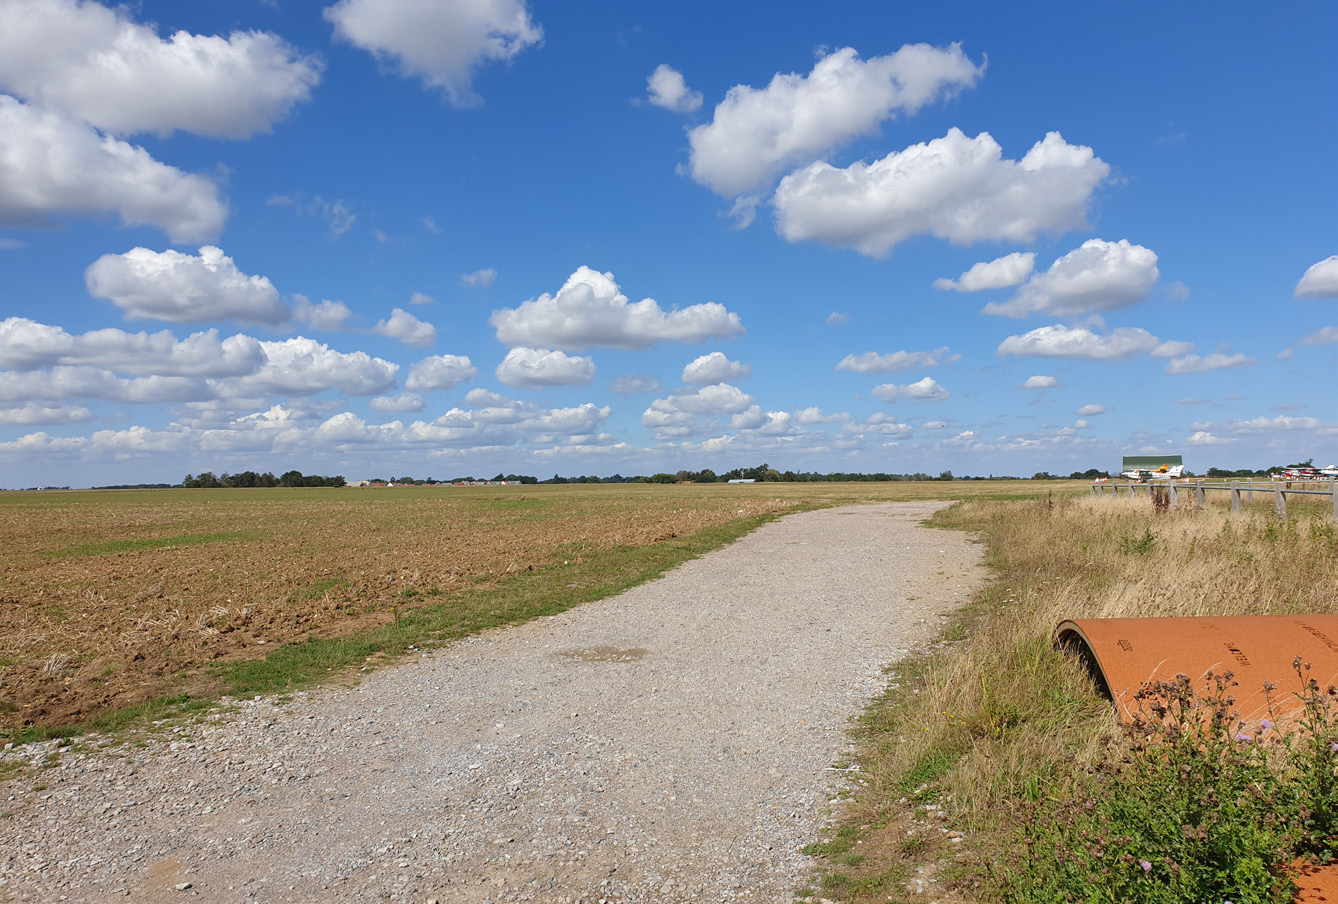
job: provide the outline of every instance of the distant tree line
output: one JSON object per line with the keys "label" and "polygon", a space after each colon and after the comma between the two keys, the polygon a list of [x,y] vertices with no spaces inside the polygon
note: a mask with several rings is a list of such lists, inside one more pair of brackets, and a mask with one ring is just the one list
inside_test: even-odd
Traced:
{"label": "distant tree line", "polygon": [[271,472],[259,473],[248,471],[232,474],[225,472],[219,476],[207,471],[197,475],[187,474],[180,486],[186,488],[246,488],[269,487],[342,487],[346,485],[345,477],[339,476],[303,475],[300,471],[291,470],[277,477]]}

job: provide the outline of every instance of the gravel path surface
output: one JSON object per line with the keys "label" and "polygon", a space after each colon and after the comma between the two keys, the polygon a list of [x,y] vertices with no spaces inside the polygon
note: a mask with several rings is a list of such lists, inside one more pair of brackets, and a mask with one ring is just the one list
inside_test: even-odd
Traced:
{"label": "gravel path surface", "polygon": [[[60,765],[0,786],[0,896],[17,901],[253,901],[570,902],[786,902],[811,873],[802,851],[829,817],[848,720],[884,685],[883,667],[935,633],[943,615],[966,599],[983,577],[979,549],[962,534],[917,526],[942,503],[897,503],[826,510],[790,516],[620,596],[462,642],[367,676],[356,688],[315,690],[284,704],[261,698],[163,736],[143,733],[149,744],[62,755]],[[43,756],[49,744],[4,753],[4,759]]]}

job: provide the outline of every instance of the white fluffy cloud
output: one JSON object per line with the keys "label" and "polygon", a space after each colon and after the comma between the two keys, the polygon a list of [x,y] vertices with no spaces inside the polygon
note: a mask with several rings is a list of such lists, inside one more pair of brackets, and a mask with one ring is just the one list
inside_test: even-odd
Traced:
{"label": "white fluffy cloud", "polygon": [[0,366],[12,370],[29,370],[60,365],[97,367],[137,375],[207,377],[241,376],[258,371],[267,360],[260,342],[248,336],[236,335],[220,341],[216,330],[195,333],[179,341],[168,331],[132,333],[112,328],[72,335],[60,327],[42,324],[23,318],[12,317],[0,322]]}
{"label": "white fluffy cloud", "polygon": [[53,112],[32,107],[0,94],[0,224],[23,226],[46,226],[65,213],[88,217],[118,216],[125,225],[149,225],[162,229],[174,243],[210,240],[220,233],[229,213],[216,185],[206,178],[184,172],[153,159],[143,148],[99,134],[89,126]]}
{"label": "white fluffy cloud", "polygon": [[426,3],[421,0],[341,0],[324,11],[325,18],[334,24],[337,36],[384,59],[395,59],[403,76],[420,78],[430,87],[441,89],[451,103],[459,107],[479,103],[471,88],[472,71],[486,62],[511,60],[528,47],[542,42],[543,29],[533,22],[523,0],[474,0],[450,3]]}
{"label": "white fluffy cloud", "polygon": [[1326,326],[1300,340],[1298,344],[1307,345],[1320,345],[1338,343],[1338,327],[1330,326]]}
{"label": "white fluffy cloud", "polygon": [[421,320],[401,308],[396,307],[389,318],[381,320],[372,328],[372,333],[392,338],[411,347],[424,347],[432,345],[437,340],[437,331],[434,325]]}
{"label": "white fluffy cloud", "polygon": [[1319,298],[1338,297],[1338,255],[1333,255],[1309,267],[1298,282],[1293,293],[1296,297]]}
{"label": "white fluffy cloud", "polygon": [[807,426],[830,423],[841,423],[850,421],[850,414],[843,412],[828,414],[818,407],[811,407],[798,410],[794,413],[795,422],[802,426]]}
{"label": "white fluffy cloud", "polygon": [[286,117],[294,104],[307,99],[320,78],[321,64],[314,58],[299,54],[276,35],[264,32],[235,32],[226,38],[177,32],[164,41],[152,27],[131,22],[123,7],[114,10],[89,0],[0,0],[0,16],[6,23],[0,31],[0,89],[120,136],[149,131],[163,136],[177,129],[211,137],[248,138]]}
{"label": "white fluffy cloud", "polygon": [[1049,375],[1034,375],[1029,377],[1021,384],[1021,388],[1030,389],[1044,389],[1055,388],[1061,385],[1056,377]]}
{"label": "white fluffy cloud", "polygon": [[751,374],[752,366],[728,359],[723,353],[717,351],[699,357],[685,366],[682,375],[683,382],[698,385],[706,385],[729,382],[747,377]]}
{"label": "white fluffy cloud", "polygon": [[1106,335],[1099,335],[1084,328],[1072,328],[1058,324],[1035,329],[1023,335],[1006,337],[997,348],[998,355],[1015,355],[1092,360],[1117,360],[1141,354],[1152,354],[1162,343],[1155,336],[1140,328],[1118,328]]}
{"label": "white fluffy cloud", "polygon": [[172,250],[156,252],[140,246],[120,255],[104,255],[87,268],[85,278],[89,292],[95,297],[108,299],[125,310],[128,319],[157,319],[180,323],[204,322],[231,318],[244,322],[277,325],[289,319],[289,310],[280,300],[276,288],[264,276],[246,276],[218,247],[204,246],[197,257]]}
{"label": "white fluffy cloud", "polygon": [[685,113],[692,112],[701,107],[703,100],[701,93],[689,90],[681,73],[666,64],[660,64],[647,80],[648,99],[651,104],[676,112]]}
{"label": "white fluffy cloud", "polygon": [[987,132],[971,139],[954,127],[946,136],[893,153],[871,164],[857,162],[842,170],[820,161],[782,178],[774,197],[778,232],[791,242],[813,240],[855,249],[871,257],[885,257],[896,244],[914,235],[927,234],[961,245],[984,241],[1030,242],[1043,232],[1059,232],[1086,227],[1086,208],[1092,192],[1109,175],[1109,167],[1087,147],[1067,144],[1057,131],[1049,133],[1019,161],[1002,159],[1002,149]]}
{"label": "white fluffy cloud", "polygon": [[808,75],[777,73],[767,87],[759,90],[742,84],[731,88],[715,110],[712,121],[689,131],[692,178],[726,198],[760,190],[787,167],[815,159],[859,136],[875,133],[880,123],[898,111],[913,113],[926,104],[974,85],[985,68],[973,65],[956,43],[944,49],[918,44],[905,46],[890,55],[861,60],[855,50],[845,47],[821,58]]}
{"label": "white fluffy cloud", "polygon": [[955,280],[944,278],[936,279],[933,285],[936,289],[964,292],[974,292],[1018,285],[1025,281],[1033,271],[1036,254],[1032,252],[1015,252],[990,261],[977,263]]}
{"label": "white fluffy cloud", "polygon": [[219,394],[225,396],[251,397],[270,395],[304,395],[330,390],[337,390],[354,396],[369,396],[384,392],[394,385],[399,366],[380,358],[374,358],[363,352],[342,353],[314,340],[302,336],[281,341],[260,342],[267,361],[255,374],[215,384]]}
{"label": "white fluffy cloud", "polygon": [[213,395],[203,381],[183,377],[155,376],[123,378],[108,369],[84,366],[57,366],[45,370],[22,372],[0,372],[0,401],[31,402],[40,400],[63,401],[78,398],[134,403],[182,402],[207,398]]}
{"label": "white fluffy cloud", "polygon": [[313,303],[303,295],[297,294],[294,298],[294,319],[316,330],[337,331],[345,329],[348,321],[352,318],[353,312],[341,301],[324,300],[318,303]]}
{"label": "white fluffy cloud", "polygon": [[593,381],[596,371],[594,361],[588,357],[571,356],[559,351],[521,347],[511,348],[494,373],[498,380],[508,385],[529,388],[537,388],[553,386],[584,386]]}
{"label": "white fluffy cloud", "polygon": [[952,355],[947,346],[931,351],[909,352],[904,350],[885,354],[879,354],[871,351],[856,355],[848,355],[836,365],[835,370],[859,373],[882,373],[897,372],[920,367],[937,366],[942,362],[953,363],[961,356]]}
{"label": "white fluffy cloud", "polygon": [[1199,373],[1222,369],[1248,367],[1258,363],[1257,359],[1239,353],[1235,354],[1216,353],[1206,356],[1191,354],[1175,357],[1170,360],[1164,369],[1167,374],[1177,374]]}
{"label": "white fluffy cloud", "polygon": [[1076,414],[1082,417],[1089,417],[1104,414],[1107,410],[1104,405],[1096,404],[1089,404],[1083,406],[1076,410]]}
{"label": "white fluffy cloud", "polygon": [[495,311],[488,321],[496,330],[499,341],[511,346],[544,347],[568,351],[579,351],[596,346],[638,349],[669,341],[692,342],[736,337],[744,332],[738,316],[717,303],[700,304],[665,313],[651,297],[632,304],[621,292],[611,273],[602,273],[582,265],[564,284],[556,295],[544,294],[515,308]]}
{"label": "white fluffy cloud", "polygon": [[907,385],[887,384],[882,384],[873,388],[870,393],[883,401],[891,403],[902,400],[931,401],[941,401],[950,397],[950,393],[942,386],[930,377],[926,377],[918,381]]}
{"label": "white fluffy cloud", "polygon": [[405,384],[406,389],[416,392],[444,389],[452,389],[461,383],[472,379],[477,373],[477,369],[467,356],[447,355],[439,355],[426,358],[411,365]]}
{"label": "white fluffy cloud", "polygon": [[382,396],[371,399],[368,404],[371,410],[384,413],[404,413],[421,411],[425,406],[425,401],[420,395],[410,392],[402,392],[394,396]]}
{"label": "white fluffy cloud", "polygon": [[498,274],[496,270],[492,268],[485,268],[466,274],[462,274],[460,277],[461,284],[470,288],[487,288],[494,284]]}
{"label": "white fluffy cloud", "polygon": [[48,406],[31,402],[22,406],[11,408],[0,408],[0,424],[27,425],[40,425],[65,424],[86,422],[94,419],[94,413],[86,407],[65,405]]}
{"label": "white fluffy cloud", "polygon": [[981,313],[1021,318],[1037,312],[1057,316],[1083,315],[1126,307],[1144,300],[1159,277],[1156,254],[1148,248],[1122,240],[1115,243],[1092,238],[1054,262],[1047,272],[1034,276],[1007,302],[986,304]]}
{"label": "white fluffy cloud", "polygon": [[684,436],[702,432],[714,425],[716,417],[727,414],[737,414],[748,411],[754,404],[754,398],[736,387],[728,384],[716,384],[692,390],[681,390],[673,393],[666,398],[655,400],[643,413],[641,422],[660,438]]}

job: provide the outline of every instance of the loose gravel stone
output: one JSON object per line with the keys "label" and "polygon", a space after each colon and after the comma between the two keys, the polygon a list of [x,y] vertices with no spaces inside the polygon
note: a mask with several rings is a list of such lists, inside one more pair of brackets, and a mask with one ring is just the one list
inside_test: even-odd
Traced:
{"label": "loose gravel stone", "polygon": [[39,743],[0,753],[0,766],[18,758],[38,765],[58,751],[60,763],[0,786],[0,900],[47,901],[363,902],[788,902],[812,871],[803,849],[831,819],[849,718],[886,685],[884,667],[936,633],[942,616],[967,599],[983,575],[978,548],[962,535],[917,526],[942,503],[895,503],[791,515],[646,585],[566,613],[478,636],[369,675],[356,688],[315,690],[292,699],[233,701],[200,724],[132,734],[128,743],[76,753]]}

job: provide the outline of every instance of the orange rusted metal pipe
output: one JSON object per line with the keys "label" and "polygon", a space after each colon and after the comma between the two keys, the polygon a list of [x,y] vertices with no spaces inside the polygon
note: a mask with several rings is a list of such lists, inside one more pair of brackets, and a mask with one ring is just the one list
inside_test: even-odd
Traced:
{"label": "orange rusted metal pipe", "polygon": [[1148,681],[1173,681],[1177,674],[1186,674],[1202,697],[1210,689],[1205,674],[1233,671],[1236,686],[1230,689],[1241,719],[1252,722],[1269,715],[1270,703],[1263,686],[1269,681],[1278,688],[1270,694],[1273,718],[1292,716],[1302,707],[1297,693],[1303,689],[1293,664],[1297,657],[1312,665],[1305,678],[1314,678],[1322,689],[1338,682],[1338,615],[1294,615],[1158,618],[1075,619],[1061,622],[1055,630],[1055,644],[1076,653],[1105,693],[1111,698],[1121,719],[1130,722],[1139,708],[1133,695]]}

